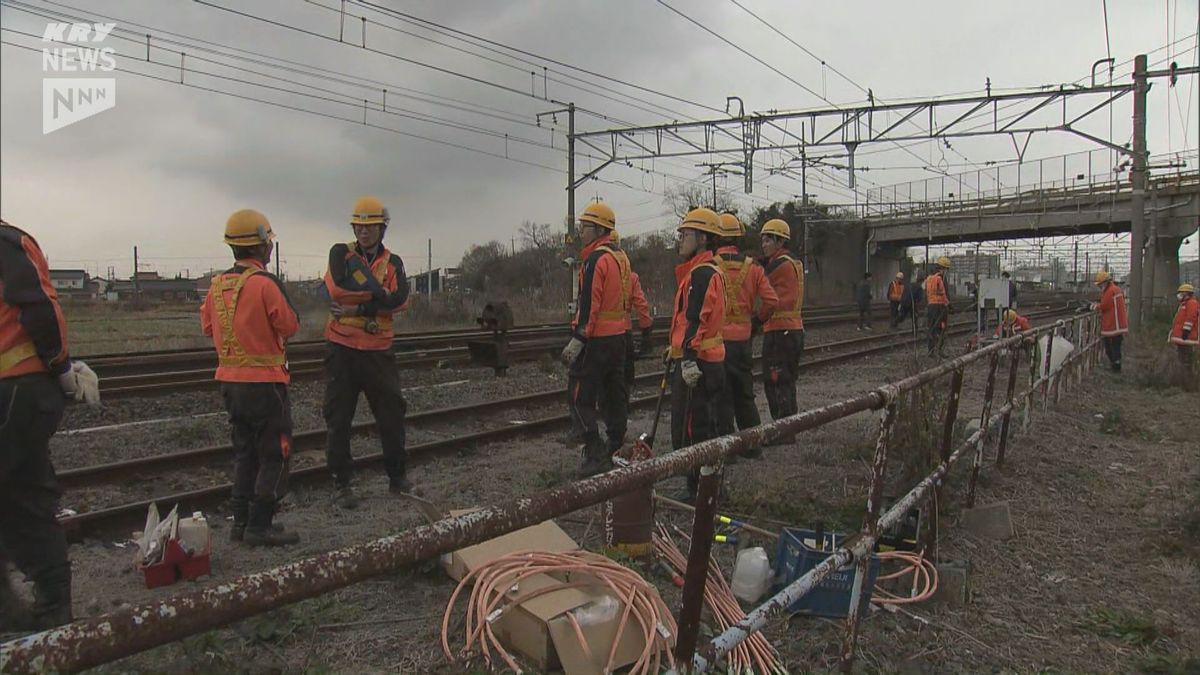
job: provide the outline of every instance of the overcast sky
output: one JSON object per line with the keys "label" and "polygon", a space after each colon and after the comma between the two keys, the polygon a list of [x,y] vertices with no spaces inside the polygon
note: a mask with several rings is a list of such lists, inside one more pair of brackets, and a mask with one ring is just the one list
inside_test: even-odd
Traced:
{"label": "overcast sky", "polygon": [[[467,44],[351,1],[341,44],[336,0],[235,2],[212,0],[260,19],[185,0],[130,0],[3,3],[0,58],[0,215],[36,235],[54,265],[129,275],[135,243],[148,270],[196,272],[228,264],[220,229],[231,211],[250,206],[267,213],[281,241],[285,271],[296,277],[319,274],[331,243],[349,239],[348,215],[358,194],[377,194],[394,217],[386,239],[413,271],[426,269],[426,239],[433,239],[433,266],[455,265],[469,244],[495,239],[508,242],[524,220],[561,223],[566,211],[563,135],[528,125],[555,105],[538,97],[573,102],[610,119],[579,113],[580,131],[721,114],[524,56],[536,66],[469,46],[488,60],[432,43],[426,37],[467,49]],[[981,92],[988,77],[994,90],[1087,80],[1092,62],[1107,55],[1101,0],[913,3],[738,0],[827,63],[827,68],[728,0],[666,2],[807,87],[809,91],[738,51],[654,0],[589,2],[375,1],[422,18],[709,107],[724,109],[726,96],[739,95],[749,111],[827,107],[861,102],[866,96],[832,68],[886,100]],[[100,46],[116,48],[118,69],[155,75],[166,82],[118,71],[116,108],[43,136],[41,127],[42,43],[21,33],[41,35],[46,23],[68,15],[117,22],[117,31]],[[1109,2],[1110,53],[1120,64],[1145,51],[1162,69],[1169,54],[1183,66],[1196,63],[1197,1]],[[670,225],[661,194],[673,182],[700,178],[702,157],[642,166],[672,176],[613,166],[578,191],[579,204],[598,196],[611,203],[626,235]],[[1198,144],[1200,89],[1191,76],[1173,91],[1159,81],[1149,95],[1149,144],[1156,162]],[[952,173],[1015,157],[1005,137],[915,146],[915,155]],[[913,155],[882,144],[866,148],[859,189],[934,176]],[[785,176],[761,177],[753,196],[738,195],[746,209],[799,194],[799,184]],[[808,191],[829,202],[853,202],[844,171],[813,172]],[[362,121],[363,110],[337,102],[379,97],[347,79],[374,80],[376,90],[388,87],[389,115],[371,111],[367,121],[391,131],[328,117]],[[1037,134],[1026,152],[1027,160],[1090,149],[1086,140]],[[289,59],[297,70],[325,69],[325,78],[274,69],[230,56],[233,47],[254,60]],[[1120,144],[1130,139],[1130,97],[1115,104],[1112,137]],[[396,116],[400,108],[486,131],[486,135]],[[587,91],[540,78],[541,65],[585,79]],[[1100,113],[1087,129],[1108,139],[1108,114]],[[292,110],[217,93],[214,89],[321,113]],[[412,133],[473,148],[479,153],[394,133]],[[397,55],[467,75],[470,79],[401,61]],[[362,22],[368,16],[367,50],[359,46]],[[265,84],[324,97],[302,96],[265,88]],[[447,103],[476,112],[415,100],[408,94]],[[1116,77],[1127,82],[1130,65],[1120,65]],[[146,63],[146,33],[151,33],[150,63]]]}

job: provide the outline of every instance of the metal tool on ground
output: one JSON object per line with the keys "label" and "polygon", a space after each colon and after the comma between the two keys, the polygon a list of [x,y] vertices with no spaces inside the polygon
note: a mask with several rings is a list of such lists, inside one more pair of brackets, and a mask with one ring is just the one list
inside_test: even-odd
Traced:
{"label": "metal tool on ground", "polygon": [[[605,550],[618,552],[633,558],[645,558],[653,553],[653,531],[655,515],[653,486],[648,486],[617,496],[603,503],[601,519],[603,526]],[[665,369],[660,384],[653,423],[650,432],[641,434],[633,444],[614,453],[613,462],[618,468],[654,458],[653,446],[673,365]]]}
{"label": "metal tool on ground", "polygon": [[[749,533],[752,533],[773,540],[778,539],[779,535],[770,531],[731,517],[717,514],[716,518],[720,523],[732,526]],[[670,507],[694,513],[696,507],[661,495],[655,494],[654,499],[659,502]]]}

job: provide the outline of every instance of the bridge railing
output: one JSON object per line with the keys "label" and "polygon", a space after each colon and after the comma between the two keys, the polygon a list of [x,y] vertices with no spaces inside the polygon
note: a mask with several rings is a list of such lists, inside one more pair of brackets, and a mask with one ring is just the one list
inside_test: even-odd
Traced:
{"label": "bridge railing", "polygon": [[[986,448],[995,439],[995,464],[1003,463],[1012,424],[1028,425],[1035,402],[1057,401],[1064,386],[1080,385],[1085,371],[1097,362],[1099,338],[1097,314],[1088,312],[1014,336],[859,395],[595,476],[524,496],[377,539],[135,607],[128,606],[0,645],[0,673],[75,672],[375,577],[396,572],[402,567],[593,505],[663,479],[701,469],[701,482],[691,542],[711,546],[720,470],[725,459],[776,438],[789,436],[870,410],[881,411],[863,532],[698,652],[694,650],[709,553],[706,547],[697,554],[698,573],[689,566],[684,600],[676,651],[677,660],[701,672],[838,568],[851,564],[866,565],[878,535],[914,506],[926,505],[930,524],[925,551],[936,557],[938,508],[945,505],[941,492],[951,468],[965,457],[973,461],[966,503],[973,503]],[[944,414],[936,468],[885,513],[880,504],[901,397],[944,384],[949,377],[949,396]],[[987,365],[987,383],[979,419],[980,429],[960,443],[954,443],[964,377],[969,366]],[[1064,333],[1078,345],[1058,369],[1051,369],[1053,342],[1035,359],[1029,346],[1034,340]],[[853,659],[861,615],[851,612],[842,657],[847,663]],[[997,399],[997,373],[1006,355],[1005,393]],[[1022,364],[1028,365],[1028,386],[1017,394]],[[855,584],[851,608],[863,591],[860,581]]]}
{"label": "bridge railing", "polygon": [[[1111,150],[1097,149],[1088,151],[982,168],[973,171],[935,177],[869,189],[860,210],[863,218],[908,218],[945,213],[994,209],[1036,207],[1075,197],[1091,197],[1100,202],[1114,203],[1131,192],[1126,165],[1116,164]],[[1181,181],[1195,180],[1200,162],[1200,151],[1193,149],[1164,156],[1159,167],[1152,170],[1151,185],[1171,186]]]}

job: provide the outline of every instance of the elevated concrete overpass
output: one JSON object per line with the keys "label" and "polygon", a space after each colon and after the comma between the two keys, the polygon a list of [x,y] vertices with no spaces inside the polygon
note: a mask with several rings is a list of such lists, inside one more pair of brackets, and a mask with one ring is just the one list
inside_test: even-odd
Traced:
{"label": "elevated concrete overpass", "polygon": [[[888,259],[901,258],[904,247],[1026,238],[1130,232],[1132,191],[1128,183],[1110,182],[1074,188],[1029,189],[1005,196],[916,204],[869,213],[866,219],[868,248],[872,253],[872,269],[888,269]],[[1154,248],[1155,294],[1172,292],[1178,281],[1178,252],[1180,243],[1200,225],[1200,171],[1154,177],[1146,201],[1146,224],[1157,236]]]}

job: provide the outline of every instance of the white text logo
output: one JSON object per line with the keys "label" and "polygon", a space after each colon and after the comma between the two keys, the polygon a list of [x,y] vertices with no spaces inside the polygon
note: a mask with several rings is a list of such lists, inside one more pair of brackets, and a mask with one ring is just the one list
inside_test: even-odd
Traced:
{"label": "white text logo", "polygon": [[[44,73],[84,74],[116,71],[114,48],[97,46],[116,28],[114,23],[48,23],[42,37],[43,43],[66,43],[70,46],[45,46],[42,51],[42,68]],[[116,103],[116,79],[111,77],[44,77],[42,91],[43,117],[43,133],[47,134],[113,107]]]}

